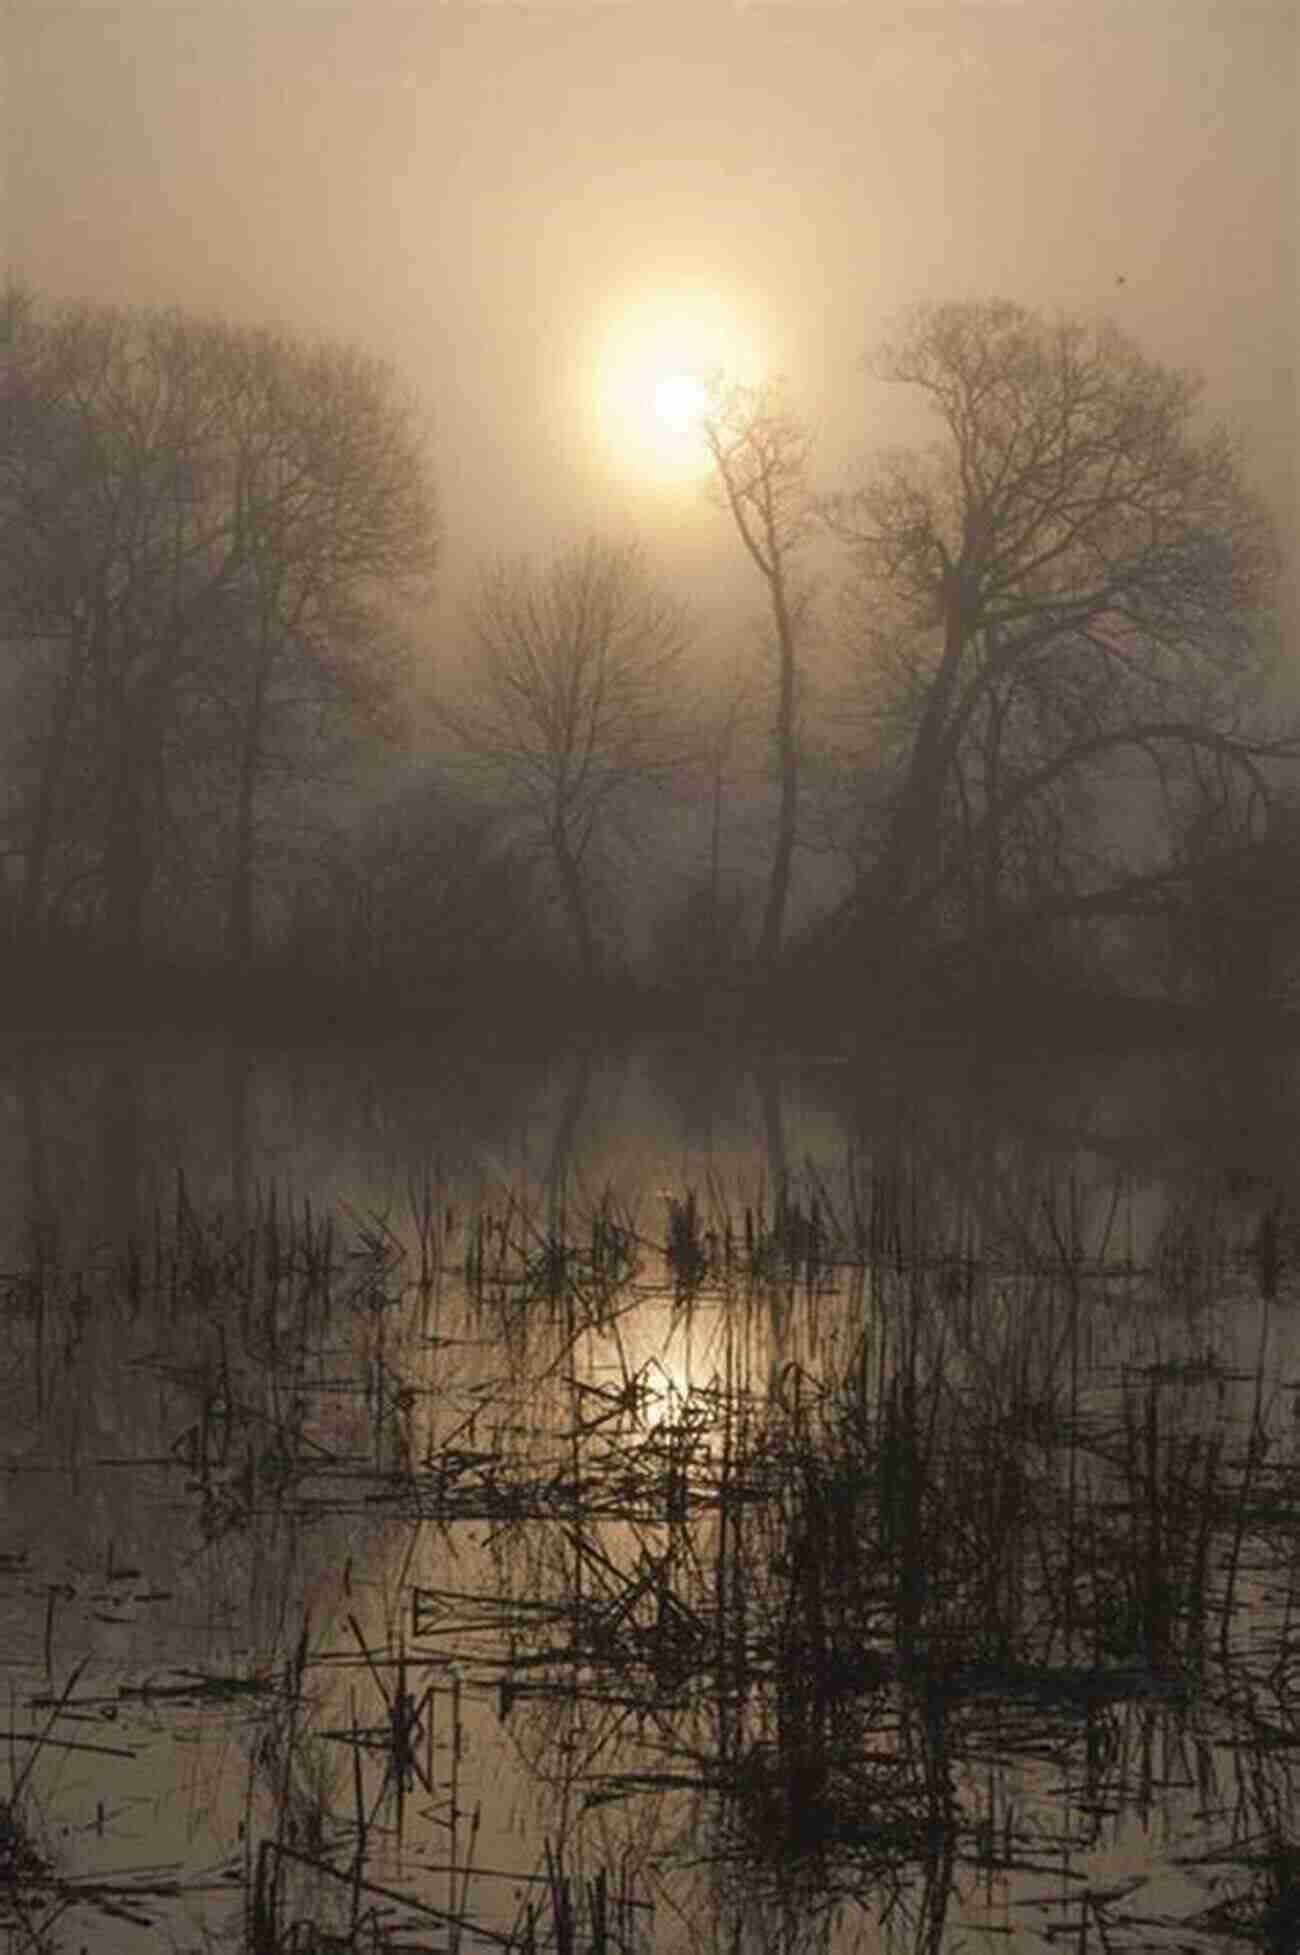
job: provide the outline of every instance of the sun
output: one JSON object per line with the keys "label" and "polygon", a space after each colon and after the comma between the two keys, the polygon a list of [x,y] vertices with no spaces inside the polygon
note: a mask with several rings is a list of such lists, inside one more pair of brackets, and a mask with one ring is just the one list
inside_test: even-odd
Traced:
{"label": "sun", "polygon": [[668,438],[689,440],[695,436],[707,420],[712,397],[709,386],[700,376],[689,371],[667,373],[655,385],[652,398],[654,417]]}
{"label": "sun", "polygon": [[718,389],[737,383],[752,384],[761,365],[755,337],[719,299],[697,297],[687,300],[643,300],[620,308],[608,319],[595,364],[595,416],[602,444],[616,465],[664,486],[705,475],[712,463],[704,428]]}

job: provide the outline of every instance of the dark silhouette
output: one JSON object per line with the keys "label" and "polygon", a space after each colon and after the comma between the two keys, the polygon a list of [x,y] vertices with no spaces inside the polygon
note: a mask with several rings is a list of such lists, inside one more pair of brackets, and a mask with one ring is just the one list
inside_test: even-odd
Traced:
{"label": "dark silhouette", "polygon": [[806,630],[810,592],[794,578],[794,558],[812,528],[813,512],[808,474],[808,437],[791,418],[780,411],[773,391],[718,387],[716,403],[703,428],[714,463],[721,492],[745,549],[766,585],[775,637],[777,685],[772,737],[779,793],[777,827],[756,957],[760,970],[771,973],[783,947],[799,824],[801,742],[799,728],[800,653]]}
{"label": "dark silhouette", "polygon": [[690,639],[690,625],[681,607],[656,586],[636,545],[590,540],[540,568],[528,562],[499,565],[485,573],[469,612],[473,654],[469,695],[463,704],[441,706],[440,713],[486,791],[498,801],[508,825],[524,835],[553,876],[582,973],[590,981],[602,962],[594,906],[598,874],[606,854],[641,798],[670,784],[684,760],[684,743],[674,726],[671,688]]}
{"label": "dark silhouette", "polygon": [[71,307],[47,309],[15,291],[0,312],[0,623],[14,705],[6,748],[14,786],[12,847],[19,861],[18,930],[29,943],[74,928],[134,961],[147,949],[220,934],[230,961],[245,968],[255,952],[258,870],[276,854],[287,800],[300,830],[306,790],[333,773],[355,731],[393,721],[400,639],[393,606],[422,595],[436,552],[437,528],[425,454],[391,372],[367,355],[174,313]]}
{"label": "dark silhouette", "polygon": [[1195,389],[1185,377],[1154,365],[1118,330],[1046,320],[1011,303],[923,306],[881,358],[884,377],[920,391],[940,423],[940,449],[883,457],[828,513],[857,570],[851,626],[881,744],[862,772],[862,835],[856,886],[835,920],[840,941],[857,961],[898,965],[939,946],[976,948],[990,979],[1017,943],[1051,951],[1069,918],[1076,957],[1086,919],[1129,914],[1165,887],[1167,871],[1150,869],[1150,824],[1142,824],[1142,862],[1113,822],[1113,801],[1138,764],[1165,800],[1200,767],[1265,794],[1264,757],[1300,752],[1300,741],[1272,736],[1252,698],[1268,644],[1277,547],[1266,518],[1245,486],[1230,441],[1194,428]]}

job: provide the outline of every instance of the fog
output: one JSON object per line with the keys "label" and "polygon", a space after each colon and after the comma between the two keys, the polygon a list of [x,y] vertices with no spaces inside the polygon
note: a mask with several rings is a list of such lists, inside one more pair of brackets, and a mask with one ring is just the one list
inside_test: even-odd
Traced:
{"label": "fog", "polygon": [[691,0],[0,0],[0,1465],[0,1641],[10,1693],[0,1919],[31,1950],[447,1946],[811,1955],[1007,1947],[1298,1947],[1297,1330],[1300,1289],[1300,674],[1296,673],[1297,19],[1293,0]]}
{"label": "fog", "polygon": [[1242,430],[1257,479],[1281,515],[1292,511],[1296,389],[1296,21],[1291,5],[1149,0],[1147,4],[825,5],[412,5],[240,0],[217,6],[150,0],[11,0],[5,18],[4,269],[51,298],[166,304],[357,339],[395,361],[429,409],[446,526],[445,590],[485,552],[547,544],[614,517],[636,528],[704,592],[726,534],[696,485],[647,483],[597,425],[592,393],[600,333],[619,308],[691,292],[713,294],[756,334],[818,436],[817,475],[830,487],[889,426],[897,404],[863,375],[862,357],[897,310],[913,301],[995,295],[1078,316],[1113,316],[1154,358],[1203,373],[1209,408]]}
{"label": "fog", "polygon": [[[252,953],[307,938],[305,888],[331,931],[371,936],[383,861],[393,930],[409,928],[405,863],[419,835],[441,864],[422,892],[431,943],[451,905],[469,942],[496,874],[497,959],[550,852],[540,935],[566,905],[589,967],[640,968],[675,903],[680,956],[704,877],[712,931],[771,970],[787,941],[844,906],[897,915],[902,875],[937,940],[971,942],[1009,902],[1052,933],[1052,905],[1113,904],[1125,875],[1179,876],[1185,900],[1211,828],[1219,874],[1289,888],[1290,812],[1258,830],[1260,766],[1288,805],[1295,733],[1296,25],[1290,5],[808,5],[371,5],[10,0],[5,29],[4,275],[53,321],[73,302],[226,323],[206,371],[213,486],[255,466],[229,413],[261,328],[280,332],[279,442],[298,443],[320,523],[336,522],[328,470],[356,483],[381,451],[410,523],[349,576],[334,527],[331,596],[313,583],[314,625],[286,594],[307,560],[288,508],[264,476],[254,566],[240,494],[219,488],[172,587],[156,571],[196,512],[183,493],[144,563],[126,530],[107,542],[94,469],[134,440],[159,345],[121,343],[112,399],[83,345],[77,462],[60,461],[61,367],[13,412],[5,629],[12,700],[4,894],[27,930],[214,953],[220,930]],[[528,556],[539,579],[593,536],[643,554],[614,610],[635,630],[651,585],[691,620],[672,682],[622,674],[638,765],[598,683],[606,780],[562,849],[515,727],[467,783],[461,702],[486,711],[512,687],[507,649],[493,679],[473,594],[492,564]],[[1070,496],[1016,474],[1019,514],[974,499],[954,518],[962,417],[907,359],[887,377],[890,336],[964,388],[996,345],[1036,456],[1055,443]],[[688,401],[705,380],[769,393],[745,441],[780,407],[790,504],[761,549],[740,508],[753,489],[709,451]],[[947,489],[922,460],[856,556],[819,519],[868,480],[873,455],[946,443]],[[1070,321],[1097,355],[1069,384],[1117,408],[1101,451],[1160,490],[1117,501],[1056,385]],[[343,375],[304,377],[314,345],[381,361],[394,413]],[[987,516],[1006,531],[963,596],[947,574]],[[1286,557],[1278,632],[1252,497],[1267,507]],[[1017,591],[994,589],[1027,535],[1087,504],[1091,530],[1040,541],[1016,562]],[[573,650],[563,617],[587,571],[552,591],[551,678]],[[1237,443],[1229,488],[1198,444],[1220,423]],[[388,829],[383,801],[411,780],[429,799]],[[134,481],[156,518],[161,434]],[[1185,372],[1202,384],[1192,420],[1166,387]],[[1181,742],[1177,792],[1149,743]],[[966,691],[951,711],[941,618]],[[1008,422],[984,404],[981,436],[998,452]],[[1232,784],[1216,802],[1209,755],[1230,756]],[[1163,459],[1139,450],[1157,396]],[[1060,670],[1042,681],[1028,617]],[[554,731],[543,772],[568,794]],[[1168,495],[1190,524],[1172,553]],[[145,578],[154,622],[132,609]]]}

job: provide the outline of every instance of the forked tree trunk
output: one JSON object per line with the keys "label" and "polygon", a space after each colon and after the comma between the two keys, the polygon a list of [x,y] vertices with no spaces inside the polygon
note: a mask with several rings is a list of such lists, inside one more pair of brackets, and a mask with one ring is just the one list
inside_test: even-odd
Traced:
{"label": "forked tree trunk", "polygon": [[794,626],[787,605],[784,583],[778,564],[770,580],[779,656],[779,693],[775,737],[779,774],[779,804],[777,830],[758,951],[758,962],[765,971],[771,971],[779,959],[783,942],[798,828],[799,760],[797,729],[796,650]]}
{"label": "forked tree trunk", "polygon": [[84,670],[80,645],[71,650],[60,678],[48,737],[43,754],[25,862],[19,912],[21,934],[30,941],[42,934],[50,858],[53,848],[59,798],[64,783],[71,746],[72,729]]}
{"label": "forked tree trunk", "polygon": [[149,881],[143,801],[144,757],[136,740],[125,738],[117,758],[109,819],[105,864],[107,900],[107,940],[111,949],[132,960],[139,957],[143,944],[145,894]]}
{"label": "forked tree trunk", "polygon": [[588,902],[579,863],[573,852],[569,837],[562,826],[557,825],[552,834],[552,847],[564,902],[572,929],[581,972],[585,980],[592,981],[598,975],[598,961]]}

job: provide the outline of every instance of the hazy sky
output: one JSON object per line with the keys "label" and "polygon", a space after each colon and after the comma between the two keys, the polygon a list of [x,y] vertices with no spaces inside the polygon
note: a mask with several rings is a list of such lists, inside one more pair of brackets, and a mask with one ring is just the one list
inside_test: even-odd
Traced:
{"label": "hazy sky", "polygon": [[863,375],[861,355],[899,306],[918,298],[1001,296],[1122,321],[1154,355],[1201,370],[1213,405],[1246,433],[1262,485],[1283,509],[1296,433],[1297,21],[1296,0],[915,0],[909,5],[728,0],[443,4],[437,0],[8,0],[3,106],[3,242],[8,272],[52,296],[169,303],[357,337],[394,359],[431,405],[451,571],[458,576],[481,551],[539,543],[623,515],[685,561],[727,539],[695,486],[663,483],[611,443],[596,406],[598,354],[618,320],[679,301],[732,316],[819,428],[825,483],[889,424],[892,407]]}

